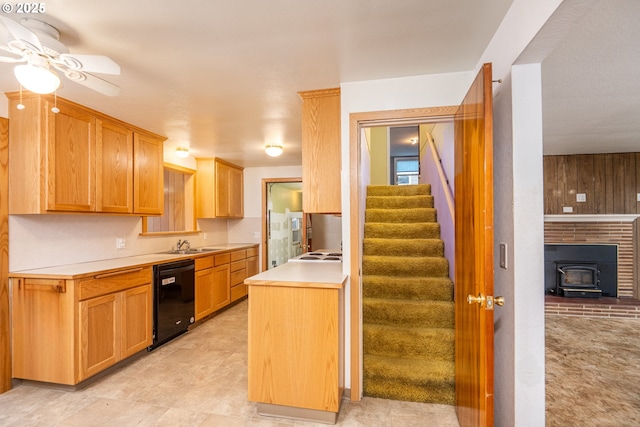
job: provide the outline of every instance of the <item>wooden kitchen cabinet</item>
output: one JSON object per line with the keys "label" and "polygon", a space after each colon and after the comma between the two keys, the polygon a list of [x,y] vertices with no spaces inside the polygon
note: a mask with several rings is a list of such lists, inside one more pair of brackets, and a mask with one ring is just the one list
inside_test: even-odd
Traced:
{"label": "wooden kitchen cabinet", "polygon": [[303,211],[307,213],[341,213],[341,157],[340,110],[340,88],[332,89],[298,92],[303,101],[302,112],[302,176],[303,198]]}
{"label": "wooden kitchen cabinet", "polygon": [[197,159],[196,174],[196,212],[198,218],[243,218],[243,168],[226,161],[217,158]]}
{"label": "wooden kitchen cabinet", "polygon": [[133,131],[125,126],[110,120],[97,120],[97,151],[101,154],[97,160],[96,184],[97,212],[133,213]]}
{"label": "wooden kitchen cabinet", "polygon": [[213,285],[212,289],[213,293],[213,307],[215,311],[226,306],[231,302],[230,295],[230,258],[228,253],[226,254],[222,254],[214,256]]}
{"label": "wooden kitchen cabinet", "polygon": [[[63,212],[136,214],[155,215],[163,213],[163,138],[62,98],[55,99],[49,95],[23,94],[22,98],[16,93],[9,93],[10,138],[9,173],[9,210],[11,214],[26,214]],[[21,110],[16,109],[20,102],[26,107]],[[51,112],[54,105],[59,109],[58,113]]]}
{"label": "wooden kitchen cabinet", "polygon": [[163,138],[151,135],[136,133],[134,135],[134,212],[146,215],[162,215],[164,207],[164,177],[163,154]]}
{"label": "wooden kitchen cabinet", "polygon": [[81,301],[79,307],[80,374],[79,380],[81,381],[148,347],[152,342],[152,287],[150,283],[127,290]]}
{"label": "wooden kitchen cabinet", "polygon": [[151,266],[112,271],[75,280],[64,278],[43,279],[24,277],[11,277],[12,295],[12,376],[16,378],[70,385],[75,385],[152,344],[152,271]]}

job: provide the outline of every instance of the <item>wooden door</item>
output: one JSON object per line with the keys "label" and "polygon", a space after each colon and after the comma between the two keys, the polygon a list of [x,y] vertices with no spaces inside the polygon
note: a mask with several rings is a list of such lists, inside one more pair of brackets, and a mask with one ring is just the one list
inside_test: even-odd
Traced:
{"label": "wooden door", "polygon": [[123,359],[143,350],[152,344],[153,340],[153,326],[152,301],[153,289],[151,283],[131,289],[122,292],[121,300],[122,304],[121,316],[122,316],[121,328],[122,332],[120,359]]}
{"label": "wooden door", "polygon": [[133,131],[115,122],[101,120],[97,120],[96,125],[97,129],[96,146],[97,155],[96,166],[96,203],[98,212],[127,213],[133,213]]}
{"label": "wooden door", "polygon": [[[493,426],[494,383],[493,368],[494,359],[493,300],[493,190],[492,78],[491,64],[485,64],[472,85],[455,115],[455,266],[456,410],[461,427],[476,426]],[[477,299],[468,302],[468,297]]]}
{"label": "wooden door", "polygon": [[47,179],[48,187],[46,208],[50,211],[65,211],[88,212],[95,211],[95,117],[83,110],[73,108],[61,102],[57,104],[60,111],[56,113],[51,112],[54,103],[47,101],[48,138],[47,143]]}
{"label": "wooden door", "polygon": [[134,133],[134,213],[153,215],[162,215],[164,207],[164,183],[163,150],[163,139],[138,133]]}

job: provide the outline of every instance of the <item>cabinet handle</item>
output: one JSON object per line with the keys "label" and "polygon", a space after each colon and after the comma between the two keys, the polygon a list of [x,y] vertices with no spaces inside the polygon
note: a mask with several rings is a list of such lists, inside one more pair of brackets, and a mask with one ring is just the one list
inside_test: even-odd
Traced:
{"label": "cabinet handle", "polygon": [[36,281],[36,282],[28,280],[18,279],[18,290],[24,285],[24,290],[43,290],[45,291],[52,290],[56,291],[60,293],[66,293],[66,280],[48,281],[48,283],[44,283],[41,281]]}
{"label": "cabinet handle", "polygon": [[101,274],[94,276],[95,279],[99,279],[111,277],[129,273],[132,273],[141,271],[143,270],[142,266],[137,268],[133,268],[125,270],[121,270],[119,271],[102,274]]}

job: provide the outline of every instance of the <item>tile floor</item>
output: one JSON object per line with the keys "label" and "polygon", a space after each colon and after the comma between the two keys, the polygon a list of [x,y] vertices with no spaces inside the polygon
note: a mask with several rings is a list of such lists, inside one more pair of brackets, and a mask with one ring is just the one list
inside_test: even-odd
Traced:
{"label": "tile floor", "polygon": [[[188,333],[141,357],[79,391],[65,391],[22,384],[0,396],[0,425],[20,427],[86,426],[169,426],[173,427],[216,426],[262,426],[303,427],[321,424],[257,416],[255,404],[247,400],[247,303],[244,301],[193,329]],[[402,426],[459,427],[453,406],[421,404],[370,398],[365,398],[360,402],[343,401],[337,425],[341,426],[384,427]]]}
{"label": "tile floor", "polygon": [[545,319],[546,339],[546,426],[551,427],[626,427],[640,426],[640,321],[627,319],[551,316],[547,315]]}

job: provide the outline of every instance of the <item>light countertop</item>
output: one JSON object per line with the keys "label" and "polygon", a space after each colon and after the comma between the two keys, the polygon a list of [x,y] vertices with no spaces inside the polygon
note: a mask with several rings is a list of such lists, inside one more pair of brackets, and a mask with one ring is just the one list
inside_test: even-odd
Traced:
{"label": "light countertop", "polygon": [[317,288],[328,288],[343,289],[348,275],[342,273],[342,262],[327,262],[309,261],[307,262],[289,262],[245,279],[244,283],[251,286],[275,286],[294,287]]}
{"label": "light countertop", "polygon": [[194,258],[215,255],[230,251],[256,246],[256,244],[248,243],[245,244],[240,243],[236,244],[227,244],[204,246],[204,248],[217,249],[216,251],[204,252],[197,254],[176,254],[158,253],[141,255],[72,264],[17,271],[13,271],[9,273],[9,277],[45,278],[75,279],[83,276],[115,270],[138,267],[144,267],[189,258]]}

